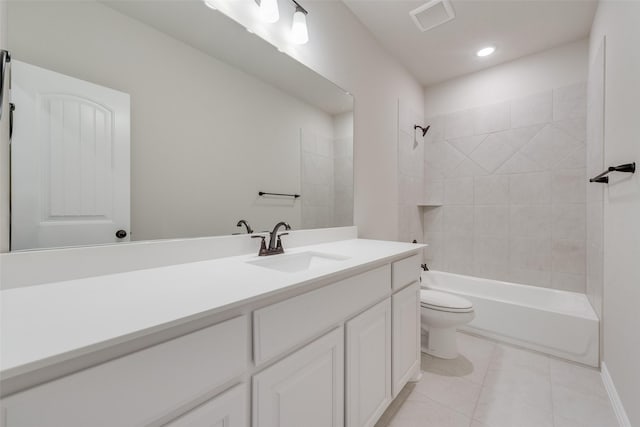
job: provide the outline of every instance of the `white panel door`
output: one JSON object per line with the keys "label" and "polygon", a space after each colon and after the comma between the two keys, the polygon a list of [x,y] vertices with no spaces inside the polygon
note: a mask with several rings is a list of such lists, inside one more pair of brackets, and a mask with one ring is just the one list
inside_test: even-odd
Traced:
{"label": "white panel door", "polygon": [[[129,240],[130,208],[130,100],[127,94],[15,60],[12,60],[12,102],[16,105],[11,153],[12,185],[11,250],[110,243]],[[118,229],[127,233],[123,239],[116,236]]]}
{"label": "white panel door", "polygon": [[272,366],[257,374],[253,378],[253,427],[340,427],[344,425],[344,356],[343,331],[342,327],[331,332]]}
{"label": "white panel door", "polygon": [[346,326],[346,427],[357,427],[374,426],[377,421],[391,401],[391,306],[390,297],[349,321]]}
{"label": "white panel door", "polygon": [[165,425],[165,427],[249,427],[249,411],[247,403],[248,391],[246,385],[242,384],[217,396],[175,420]]}
{"label": "white panel door", "polygon": [[420,312],[419,283],[416,282],[392,296],[392,367],[393,397],[395,398],[412,376],[417,373],[420,368]]}

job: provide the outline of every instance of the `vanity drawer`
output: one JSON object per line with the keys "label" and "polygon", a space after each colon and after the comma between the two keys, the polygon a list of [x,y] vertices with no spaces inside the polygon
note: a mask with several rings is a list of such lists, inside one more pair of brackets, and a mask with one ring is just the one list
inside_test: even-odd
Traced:
{"label": "vanity drawer", "polygon": [[361,310],[386,297],[390,291],[390,264],[349,278],[293,298],[255,311],[253,316],[254,334],[254,358],[256,366],[275,357],[303,342],[356,314]]}
{"label": "vanity drawer", "polygon": [[217,396],[171,422],[163,427],[209,427],[213,426],[234,427],[249,427],[248,389],[246,384],[241,384]]}
{"label": "vanity drawer", "polygon": [[17,394],[4,400],[3,405],[6,412],[6,427],[62,426],[69,427],[87,427],[140,426],[166,415],[217,387],[242,374],[247,366],[249,337],[247,316],[241,316],[76,373]]}
{"label": "vanity drawer", "polygon": [[417,254],[404,259],[403,259],[392,264],[392,287],[394,291],[398,290],[418,280],[420,274],[421,254]]}

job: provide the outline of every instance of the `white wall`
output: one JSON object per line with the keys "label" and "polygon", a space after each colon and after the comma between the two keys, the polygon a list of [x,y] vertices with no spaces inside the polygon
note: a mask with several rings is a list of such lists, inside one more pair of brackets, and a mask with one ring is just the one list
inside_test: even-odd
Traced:
{"label": "white wall", "polygon": [[131,94],[132,126],[131,236],[134,240],[219,235],[240,231],[234,226],[241,217],[248,220],[256,230],[267,229],[280,220],[289,221],[294,228],[300,227],[301,201],[259,198],[256,193],[261,190],[287,193],[300,192],[300,128],[312,128],[325,135],[333,135],[332,116],[150,27],[98,3],[90,2],[10,2],[9,7],[9,42],[14,58]]}
{"label": "white wall", "polygon": [[551,89],[586,81],[587,71],[588,40],[584,39],[521,58],[474,73],[457,78],[426,88],[425,95],[425,118],[461,110],[492,104],[541,92]]}
{"label": "white wall", "polygon": [[[640,257],[640,172],[632,176],[613,173],[610,183],[605,190],[604,209],[604,360],[632,425],[640,425],[640,406],[637,401],[640,394],[640,334],[637,329],[640,324],[640,270],[637,265]],[[637,51],[640,38],[640,3],[631,1],[601,1],[595,17],[591,35],[590,55],[594,58],[603,36],[606,36],[604,155],[605,165],[614,165],[634,161],[640,164],[640,106],[640,56]]]}
{"label": "white wall", "polygon": [[310,40],[308,44],[301,46],[291,45],[287,39],[293,11],[285,1],[280,3],[282,19],[275,25],[262,25],[257,16],[257,8],[253,2],[217,2],[225,13],[298,60],[352,93],[355,98],[354,132],[355,222],[362,237],[396,240],[398,236],[397,135],[397,100],[400,99],[423,116],[423,89],[417,81],[387,53],[383,50],[364,26],[359,22],[342,2],[336,1],[308,2],[304,6],[309,10],[308,21]]}

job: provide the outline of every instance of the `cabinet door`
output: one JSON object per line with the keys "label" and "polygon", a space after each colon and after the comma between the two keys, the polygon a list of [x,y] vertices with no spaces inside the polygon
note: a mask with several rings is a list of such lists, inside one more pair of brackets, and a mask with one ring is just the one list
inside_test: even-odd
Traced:
{"label": "cabinet door", "polygon": [[393,398],[397,395],[412,376],[416,374],[420,368],[420,313],[419,284],[416,282],[392,296],[392,366]]}
{"label": "cabinet door", "polygon": [[248,427],[249,419],[249,409],[247,403],[248,392],[246,384],[241,384],[215,397],[166,425],[165,427]]}
{"label": "cabinet door", "polygon": [[346,326],[346,427],[356,427],[373,426],[391,401],[391,300],[387,299],[349,321]]}
{"label": "cabinet door", "polygon": [[344,362],[343,327],[336,329],[263,371],[253,376],[253,427],[340,427],[344,425]]}

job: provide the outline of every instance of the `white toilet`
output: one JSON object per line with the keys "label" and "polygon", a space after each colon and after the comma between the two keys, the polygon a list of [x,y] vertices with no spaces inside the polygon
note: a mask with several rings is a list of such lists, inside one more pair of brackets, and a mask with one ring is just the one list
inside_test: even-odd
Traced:
{"label": "white toilet", "polygon": [[427,332],[429,339],[422,341],[422,351],[433,356],[446,359],[452,359],[458,356],[456,332],[457,327],[470,322],[475,316],[473,306],[471,302],[461,297],[443,292],[425,289],[421,289],[420,293],[421,305],[421,322],[422,330]]}

